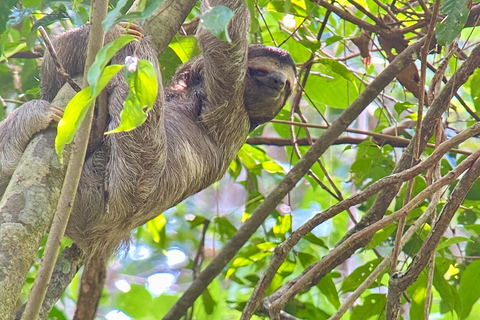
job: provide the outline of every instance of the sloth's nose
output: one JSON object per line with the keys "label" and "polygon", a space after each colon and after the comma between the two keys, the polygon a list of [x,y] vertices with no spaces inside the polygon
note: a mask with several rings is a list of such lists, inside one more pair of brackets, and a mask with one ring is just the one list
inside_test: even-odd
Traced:
{"label": "sloth's nose", "polygon": [[264,84],[268,87],[275,90],[280,91],[285,87],[286,79],[286,78],[282,73],[276,72],[271,72],[265,79]]}

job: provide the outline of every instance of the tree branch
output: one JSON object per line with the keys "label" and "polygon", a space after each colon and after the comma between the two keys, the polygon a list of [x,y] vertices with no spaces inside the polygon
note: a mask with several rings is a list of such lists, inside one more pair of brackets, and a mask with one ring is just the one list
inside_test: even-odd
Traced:
{"label": "tree branch", "polygon": [[401,296],[406,289],[415,281],[428,263],[431,256],[431,252],[436,248],[449,225],[454,215],[464,199],[467,193],[480,174],[480,159],[477,159],[466,173],[460,180],[449,197],[447,202],[443,208],[432,230],[428,235],[419,251],[415,256],[413,261],[405,272],[396,272],[390,279],[386,313],[387,319],[398,319],[399,312],[401,305]]}
{"label": "tree branch", "polygon": [[259,305],[261,299],[277,271],[292,249],[299,241],[316,227],[331,218],[349,208],[367,200],[391,184],[397,184],[411,179],[432,166],[439,161],[448,150],[480,132],[480,123],[478,123],[453,138],[443,143],[426,159],[412,168],[384,178],[374,183],[361,192],[339,202],[323,212],[316,215],[297,229],[283,242],[277,247],[267,270],[256,286],[243,312],[242,319],[249,319]]}

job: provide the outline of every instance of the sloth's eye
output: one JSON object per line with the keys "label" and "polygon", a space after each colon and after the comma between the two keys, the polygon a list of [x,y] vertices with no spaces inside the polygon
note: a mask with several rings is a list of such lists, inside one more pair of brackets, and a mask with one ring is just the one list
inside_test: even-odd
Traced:
{"label": "sloth's eye", "polygon": [[252,68],[248,68],[248,71],[251,77],[252,76],[256,77],[259,76],[264,76],[268,75],[268,71],[262,69]]}

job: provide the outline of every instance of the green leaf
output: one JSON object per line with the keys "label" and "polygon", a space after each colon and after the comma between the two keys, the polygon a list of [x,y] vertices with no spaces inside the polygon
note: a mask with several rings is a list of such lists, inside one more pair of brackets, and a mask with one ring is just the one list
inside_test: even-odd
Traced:
{"label": "green leaf", "polygon": [[331,274],[327,274],[327,275],[323,277],[319,284],[317,284],[317,286],[330,303],[337,309],[340,307],[340,303],[337,289],[334,282],[333,281]]}
{"label": "green leaf", "polygon": [[358,184],[358,181],[362,180],[365,175],[369,172],[373,162],[373,158],[369,157],[362,157],[355,160],[350,169],[350,171],[354,174],[355,178],[355,180]]}
{"label": "green leaf", "polygon": [[448,283],[445,279],[444,275],[439,268],[435,266],[434,276],[433,280],[433,284],[435,288],[439,293],[443,301],[448,307],[451,312],[455,311],[459,317],[461,315],[462,305],[459,294],[456,288]]}
{"label": "green leaf", "polygon": [[326,249],[329,250],[328,246],[326,245],[324,241],[316,236],[312,233],[311,232],[304,236],[303,239],[308,241],[313,244],[317,245]]}
{"label": "green leaf", "polygon": [[412,103],[408,102],[396,102],[394,106],[395,110],[397,113],[397,115],[400,115],[403,111],[408,110],[408,109],[413,107],[414,105]]}
{"label": "green leaf", "polygon": [[143,124],[147,117],[146,113],[151,110],[155,102],[156,97],[158,93],[158,83],[155,70],[152,64],[146,60],[138,60],[137,66],[133,72],[128,71],[128,65],[125,73],[126,81],[130,89],[124,104],[124,108],[120,114],[120,123],[118,127],[104,134],[109,134],[117,132],[133,130]]}
{"label": "green leaf", "polygon": [[22,3],[25,7],[29,8],[27,7],[37,7],[41,5],[42,4],[42,0],[26,0],[22,1]]}
{"label": "green leaf", "polygon": [[396,228],[396,224],[391,224],[386,227],[377,231],[371,241],[365,248],[368,249],[372,249],[389,238],[392,233]]}
{"label": "green leaf", "polygon": [[206,30],[210,31],[213,35],[222,40],[226,41],[230,43],[231,41],[230,37],[228,33],[228,25],[230,21],[233,17],[233,13],[231,9],[225,6],[221,5],[217,5],[203,12],[201,16],[200,23]]}
{"label": "green leaf", "polygon": [[108,13],[106,17],[102,23],[103,30],[106,32],[107,31],[118,22],[115,20],[120,16],[120,12],[123,7],[127,4],[127,0],[119,0],[114,8],[109,12]]}
{"label": "green leaf", "polygon": [[466,4],[466,0],[444,0],[443,4],[441,5],[440,10],[448,16],[441,22],[436,24],[435,30],[438,43],[444,46],[449,44],[454,41],[456,37],[460,34],[467,20],[469,14],[469,10]]}
{"label": "green leaf", "polygon": [[473,200],[477,201],[480,200],[480,180],[476,180],[470,189],[465,197],[465,199],[469,200]]}
{"label": "green leaf", "polygon": [[471,263],[465,270],[461,276],[460,281],[459,294],[462,301],[462,315],[460,319],[465,319],[470,314],[472,307],[477,301],[480,297],[480,260],[476,260]]}
{"label": "green leaf", "polygon": [[63,159],[63,152],[65,145],[72,142],[75,134],[84,118],[88,109],[93,102],[94,98],[91,98],[91,87],[87,87],[76,94],[66,107],[64,114],[58,125],[57,134],[55,141],[55,148],[60,159]]}
{"label": "green leaf", "polygon": [[341,292],[348,292],[353,291],[358,288],[359,285],[365,281],[365,280],[372,272],[378,265],[382,259],[376,259],[371,261],[370,261],[363,265],[357,268],[349,275],[343,280],[341,287]]}
{"label": "green leaf", "polygon": [[[365,297],[362,305],[358,305],[354,307],[351,315],[351,319],[370,319],[370,317],[382,314],[385,308],[387,300],[385,294],[372,294],[366,297]],[[377,319],[379,317],[374,317]]]}
{"label": "green leaf", "polygon": [[119,37],[113,41],[105,45],[97,54],[94,62],[90,67],[88,71],[87,78],[89,84],[92,88],[91,90],[93,95],[97,96],[103,88],[98,88],[98,83],[103,71],[105,67],[116,53],[127,44],[135,40],[134,36],[128,35],[124,35]]}
{"label": "green leaf", "polygon": [[124,21],[132,21],[135,19],[139,19],[144,20],[153,15],[153,14],[158,8],[161,3],[166,0],[148,0],[146,1],[141,1],[138,6],[137,11],[123,14],[126,10],[131,4],[130,1],[123,3],[118,4],[119,9],[115,8],[115,13],[108,14],[106,18],[102,23],[103,28],[106,31],[118,23]]}
{"label": "green leaf", "polygon": [[296,267],[296,263],[293,262],[288,259],[286,259],[279,268],[277,272],[277,274],[283,277],[284,278],[292,274]]}
{"label": "green leaf", "polygon": [[212,297],[210,293],[208,287],[202,294],[202,298],[203,304],[207,313],[208,314],[212,314],[216,303]]}
{"label": "green leaf", "polygon": [[65,145],[72,142],[75,134],[83,120],[89,107],[90,107],[96,97],[108,83],[123,67],[122,65],[112,65],[105,68],[101,76],[98,80],[97,87],[97,95],[93,95],[90,86],[77,93],[67,105],[63,116],[58,125],[57,134],[55,141],[55,148],[60,159],[63,159],[63,152]]}
{"label": "green leaf", "polygon": [[277,219],[275,226],[273,227],[273,231],[276,237],[283,238],[285,238],[285,234],[291,230],[292,215],[279,215]]}
{"label": "green leaf", "polygon": [[476,68],[473,74],[470,79],[471,95],[473,103],[474,103],[475,109],[478,113],[480,110],[480,70]]}
{"label": "green leaf", "polygon": [[475,242],[469,238],[458,236],[454,237],[448,238],[447,239],[439,244],[436,249],[438,251],[451,245],[462,242]]}
{"label": "green leaf", "polygon": [[234,236],[237,231],[237,229],[227,218],[223,217],[216,217],[215,222],[218,226],[218,233],[221,235],[225,235],[230,238]]}
{"label": "green leaf", "polygon": [[328,46],[339,41],[343,40],[344,38],[340,36],[336,35],[334,35],[330,37],[325,40],[325,45]]}
{"label": "green leaf", "polygon": [[147,229],[152,235],[153,239],[155,243],[159,243],[161,247],[165,249],[166,231],[166,225],[167,221],[163,214],[162,214],[147,222]]}
{"label": "green leaf", "polygon": [[269,173],[284,173],[284,171],[282,167],[278,164],[272,161],[266,161],[262,163],[263,170],[264,169]]}
{"label": "green leaf", "polygon": [[351,71],[348,70],[345,65],[341,63],[336,60],[327,58],[322,58],[318,60],[318,62],[327,67],[332,71],[343,77],[345,79],[350,81],[354,81],[355,79]]}

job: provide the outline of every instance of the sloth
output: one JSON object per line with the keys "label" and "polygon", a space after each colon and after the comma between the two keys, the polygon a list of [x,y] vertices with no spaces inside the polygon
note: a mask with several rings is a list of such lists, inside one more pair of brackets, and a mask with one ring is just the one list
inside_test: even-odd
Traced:
{"label": "sloth", "polygon": [[[202,54],[181,66],[169,84],[163,90],[157,54],[147,38],[127,45],[114,56],[111,63],[123,63],[126,56],[135,55],[140,59],[146,59],[153,64],[158,80],[158,97],[144,124],[132,131],[106,135],[100,145],[87,155],[72,212],[66,233],[88,257],[98,254],[108,258],[121,243],[129,240],[131,230],[153,218],[221,178],[252,130],[275,117],[290,96],[296,76],[295,65],[290,55],[282,49],[260,45],[248,45],[249,13],[243,0],[210,0],[210,5],[222,4],[232,9],[234,15],[228,27],[231,43],[219,39],[200,26],[197,37]],[[11,114],[0,126],[0,170],[12,170],[33,134],[44,129],[61,116],[61,111],[50,103],[66,81],[58,74],[50,55],[46,53],[41,70],[42,102],[28,108],[21,107]],[[88,25],[61,35],[54,43],[60,62],[72,77],[83,74],[89,29]],[[123,74],[118,73],[106,88],[108,97],[108,116],[107,131],[119,126],[119,118],[128,90]],[[110,41],[122,33],[122,28],[118,26],[107,32],[106,41]]]}

